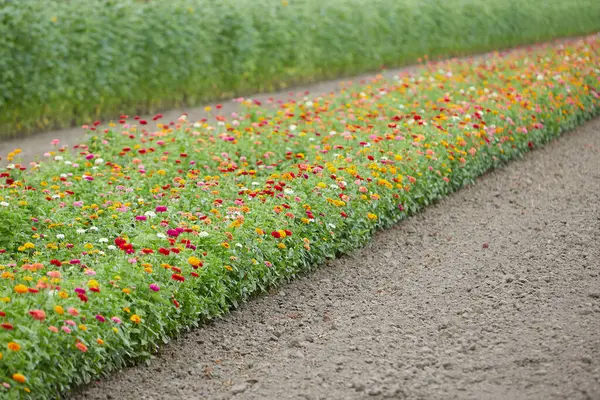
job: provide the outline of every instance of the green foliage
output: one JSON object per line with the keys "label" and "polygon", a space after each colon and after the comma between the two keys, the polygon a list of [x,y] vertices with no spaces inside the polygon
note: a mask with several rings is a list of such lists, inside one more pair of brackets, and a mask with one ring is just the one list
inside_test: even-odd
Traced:
{"label": "green foliage", "polygon": [[142,113],[254,92],[280,89],[290,85],[410,63],[425,55],[432,57],[464,54],[534,42],[556,37],[588,33],[600,29],[600,2],[593,0],[487,0],[178,0],[141,2],[132,0],[0,0],[0,134],[10,136],[127,114]]}

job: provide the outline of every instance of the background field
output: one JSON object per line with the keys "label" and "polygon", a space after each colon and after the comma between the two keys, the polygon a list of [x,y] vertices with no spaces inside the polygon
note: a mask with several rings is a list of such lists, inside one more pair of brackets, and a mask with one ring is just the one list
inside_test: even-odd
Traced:
{"label": "background field", "polygon": [[141,113],[253,92],[279,89],[285,86],[414,62],[425,54],[434,57],[472,53],[600,30],[600,2],[593,0],[564,1],[560,0],[492,0],[483,2],[478,0],[327,0],[172,0],[168,1],[98,0],[49,1],[27,0],[15,2],[0,0],[0,136],[8,137],[126,114]]}

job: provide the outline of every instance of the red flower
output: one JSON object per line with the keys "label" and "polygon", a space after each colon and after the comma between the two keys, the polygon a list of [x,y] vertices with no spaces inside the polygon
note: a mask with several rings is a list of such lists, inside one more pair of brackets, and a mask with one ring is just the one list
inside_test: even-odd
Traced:
{"label": "red flower", "polygon": [[340,214],[343,218],[347,218],[348,217],[347,213],[343,212],[340,213]]}
{"label": "red flower", "polygon": [[97,287],[92,287],[88,289],[90,290],[90,291],[98,293],[100,292],[100,289]]}
{"label": "red flower", "polygon": [[176,308],[179,308],[180,307],[180,303],[175,299],[173,297],[172,301]]}
{"label": "red flower", "polygon": [[272,233],[271,231],[271,234],[273,237],[278,239],[281,238],[281,234],[277,231],[273,231]]}
{"label": "red flower", "polygon": [[185,281],[185,277],[179,274],[172,274],[171,278],[174,280],[182,282]]}
{"label": "red flower", "polygon": [[46,317],[46,316],[45,312],[42,310],[36,309],[38,310],[33,310],[29,311],[29,314],[36,320],[40,321],[44,321]]}
{"label": "red flower", "polygon": [[160,254],[167,256],[170,254],[170,250],[164,248],[160,248],[159,251]]}
{"label": "red flower", "polygon": [[286,236],[290,236],[290,237],[292,236],[292,232],[288,230],[284,230],[284,231],[286,235]]}
{"label": "red flower", "polygon": [[61,261],[54,259],[53,258],[50,262],[50,264],[55,266],[60,267],[62,265]]}
{"label": "red flower", "polygon": [[14,328],[12,324],[8,323],[4,323],[0,325],[3,328],[7,330],[13,330]]}
{"label": "red flower", "polygon": [[88,297],[86,295],[82,293],[78,293],[78,296],[81,301],[85,303],[86,302],[88,301]]}

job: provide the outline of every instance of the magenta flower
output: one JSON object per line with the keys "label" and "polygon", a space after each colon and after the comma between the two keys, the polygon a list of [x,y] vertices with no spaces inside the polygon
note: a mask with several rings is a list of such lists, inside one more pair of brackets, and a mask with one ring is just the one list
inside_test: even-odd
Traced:
{"label": "magenta flower", "polygon": [[160,289],[160,288],[157,284],[153,283],[154,284],[150,284],[149,287],[152,291],[158,292]]}
{"label": "magenta flower", "polygon": [[106,321],[106,318],[103,316],[99,314],[94,317],[98,320],[98,321],[102,323]]}
{"label": "magenta flower", "polygon": [[155,210],[158,213],[166,212],[167,210],[167,206],[157,206]]}

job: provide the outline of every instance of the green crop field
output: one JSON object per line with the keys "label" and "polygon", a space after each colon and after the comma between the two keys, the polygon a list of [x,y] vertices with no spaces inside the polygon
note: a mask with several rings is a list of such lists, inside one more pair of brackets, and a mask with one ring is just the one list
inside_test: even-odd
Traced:
{"label": "green crop field", "polygon": [[414,62],[425,55],[433,57],[473,53],[565,36],[578,35],[600,30],[600,3],[596,0],[317,0],[173,0],[165,1],[100,0],[0,0],[0,136],[8,137],[128,114],[141,113],[253,92],[279,89],[290,85]]}

